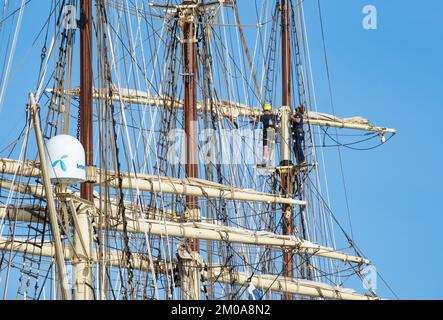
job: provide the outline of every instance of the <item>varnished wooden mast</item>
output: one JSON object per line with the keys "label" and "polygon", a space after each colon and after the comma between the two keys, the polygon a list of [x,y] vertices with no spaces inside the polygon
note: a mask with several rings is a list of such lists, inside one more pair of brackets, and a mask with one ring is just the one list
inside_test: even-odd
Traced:
{"label": "varnished wooden mast", "polygon": [[[93,77],[92,54],[92,0],[80,0],[80,32],[81,34],[80,55],[80,120],[81,142],[85,150],[85,164],[87,169],[93,166]],[[93,299],[93,294],[92,271],[88,259],[91,247],[90,243],[91,239],[88,212],[84,211],[78,214],[78,224],[74,236],[74,240],[76,249],[85,251],[85,257],[81,258],[74,266],[76,280],[74,286],[74,299],[79,300],[88,300]],[[87,181],[81,184],[81,197],[88,201],[93,202],[93,182]],[[86,243],[86,248],[82,249],[81,242]]]}
{"label": "varnished wooden mast", "polygon": [[[282,0],[281,5],[281,31],[282,53],[282,103],[283,111],[289,112],[291,108],[291,67],[290,32],[289,9],[289,0]],[[293,207],[292,205],[285,205],[283,208],[283,231],[285,235],[292,235],[294,232]],[[289,170],[283,170],[281,173],[281,185],[282,193],[291,198],[294,194],[292,178]],[[293,278],[294,261],[292,252],[285,250],[283,253],[283,272],[284,276]],[[282,159],[281,165],[286,166],[290,165],[290,159]],[[281,148],[290,148],[288,139],[285,143],[283,140]],[[292,300],[293,296],[286,293],[285,298],[287,300]],[[283,117],[287,123],[283,123],[282,126],[290,126],[287,118]]]}
{"label": "varnished wooden mast", "polygon": [[[86,157],[85,162],[86,166],[93,166],[93,125],[92,121],[93,115],[93,90],[92,67],[92,4],[91,0],[81,0],[81,17],[80,21],[81,37],[81,57],[80,92],[80,119],[81,123],[80,127],[81,133],[81,142],[85,150]],[[81,197],[86,200],[91,201],[93,200],[93,184],[89,182],[86,182],[81,185]]]}
{"label": "varnished wooden mast", "polygon": [[[198,142],[197,144],[198,130],[197,95],[196,62],[197,64],[196,47],[196,9],[197,0],[183,1],[184,9],[180,14],[182,18],[183,38],[182,50],[183,60],[183,77],[185,94],[184,103],[184,115],[185,121],[184,126],[186,137],[186,159],[185,170],[187,178],[198,178]],[[182,287],[183,299],[198,300],[200,293],[200,273],[197,266],[197,262],[200,249],[200,243],[198,239],[187,239],[185,245],[179,248],[179,255],[181,255],[183,268],[181,269]],[[198,197],[189,194],[186,198],[186,207],[185,214],[183,218],[187,221],[198,221],[200,214],[198,202]]]}

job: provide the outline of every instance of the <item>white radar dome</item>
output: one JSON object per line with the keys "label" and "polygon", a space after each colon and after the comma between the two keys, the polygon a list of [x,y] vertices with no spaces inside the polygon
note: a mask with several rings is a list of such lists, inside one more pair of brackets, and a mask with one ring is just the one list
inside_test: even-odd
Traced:
{"label": "white radar dome", "polygon": [[74,185],[86,181],[85,158],[85,152],[81,143],[73,137],[69,135],[57,135],[49,140],[46,145],[46,161],[50,178],[52,184],[59,184]]}

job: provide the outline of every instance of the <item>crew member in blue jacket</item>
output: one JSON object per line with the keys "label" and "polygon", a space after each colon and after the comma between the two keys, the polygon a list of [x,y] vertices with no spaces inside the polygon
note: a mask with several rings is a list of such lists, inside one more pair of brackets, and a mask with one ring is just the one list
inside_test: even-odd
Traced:
{"label": "crew member in blue jacket", "polygon": [[255,121],[264,123],[263,124],[263,161],[262,166],[267,164],[269,161],[268,156],[269,158],[269,146],[268,141],[269,143],[268,134],[268,130],[271,129],[275,130],[277,127],[277,119],[276,115],[272,113],[272,106],[269,104],[265,104],[263,107],[263,114],[254,118]]}

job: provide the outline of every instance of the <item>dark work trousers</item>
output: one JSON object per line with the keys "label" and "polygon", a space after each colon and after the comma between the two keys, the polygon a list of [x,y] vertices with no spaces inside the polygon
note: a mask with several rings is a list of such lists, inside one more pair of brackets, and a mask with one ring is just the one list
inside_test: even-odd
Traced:
{"label": "dark work trousers", "polygon": [[294,142],[293,140],[293,149],[297,162],[297,164],[303,163],[305,160],[305,158],[303,148],[305,138],[304,137],[304,133],[297,133],[293,135]]}

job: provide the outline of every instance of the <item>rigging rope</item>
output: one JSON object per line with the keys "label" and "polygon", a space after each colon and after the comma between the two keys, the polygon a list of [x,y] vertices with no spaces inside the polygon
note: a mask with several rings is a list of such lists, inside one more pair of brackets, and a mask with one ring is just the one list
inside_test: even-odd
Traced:
{"label": "rigging rope", "polygon": [[12,67],[13,59],[15,55],[15,51],[22,23],[23,13],[24,15],[24,10],[26,5],[26,1],[22,0],[21,4],[18,18],[11,47],[7,65],[5,73],[3,77],[3,82],[0,91],[0,109],[2,106],[6,91],[8,85],[10,72]]}

